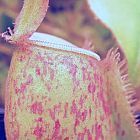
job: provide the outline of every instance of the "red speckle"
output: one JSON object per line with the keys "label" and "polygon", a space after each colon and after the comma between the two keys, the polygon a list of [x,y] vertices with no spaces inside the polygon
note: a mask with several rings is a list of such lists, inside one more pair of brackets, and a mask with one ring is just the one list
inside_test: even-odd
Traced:
{"label": "red speckle", "polygon": [[96,83],[97,82],[99,81],[99,75],[96,73],[98,72],[94,73],[94,77]]}
{"label": "red speckle", "polygon": [[68,117],[67,116],[68,104],[67,102],[64,107],[64,118]]}
{"label": "red speckle", "polygon": [[18,98],[17,103],[18,107],[19,106],[21,105],[21,101],[20,98]]}
{"label": "red speckle", "polygon": [[94,93],[95,91],[95,85],[92,81],[88,86],[88,89],[89,93]]}
{"label": "red speckle", "polygon": [[46,85],[48,91],[50,92],[51,88],[51,84],[49,83],[44,84]]}
{"label": "red speckle", "polygon": [[70,73],[73,75],[74,78],[76,76],[77,68],[77,66],[75,65],[71,65]]}
{"label": "red speckle", "polygon": [[78,111],[77,106],[75,102],[75,100],[72,102],[71,113],[77,114]]}
{"label": "red speckle", "polygon": [[37,61],[43,61],[44,59],[45,58],[40,55],[37,55],[36,58]]}
{"label": "red speckle", "polygon": [[55,123],[55,130],[59,130],[60,126],[60,123],[58,119]]}
{"label": "red speckle", "polygon": [[89,130],[88,128],[87,132],[88,140],[92,140],[92,135]]}
{"label": "red speckle", "polygon": [[40,71],[40,68],[36,68],[36,73],[39,77],[41,73]]}
{"label": "red speckle", "polygon": [[61,136],[59,136],[61,124],[60,126],[60,123],[58,119],[56,122],[55,120],[55,125],[53,129],[54,129],[53,136],[52,134],[52,139],[57,139]]}
{"label": "red speckle", "polygon": [[38,126],[36,126],[34,130],[33,134],[37,136],[36,137],[39,139],[44,135],[42,134],[46,131],[42,128],[44,127]]}
{"label": "red speckle", "polygon": [[88,60],[90,66],[94,68],[96,68],[96,65],[94,64],[96,64],[94,60],[94,59],[89,57]]}
{"label": "red speckle", "polygon": [[33,77],[30,75],[29,74],[26,84],[28,85],[32,83],[33,81]]}
{"label": "red speckle", "polygon": [[50,116],[52,120],[55,120],[55,111],[52,111],[51,109],[47,110],[49,111]]}
{"label": "red speckle", "polygon": [[89,115],[91,119],[91,115],[92,111],[90,106],[89,111]]}
{"label": "red speckle", "polygon": [[23,62],[21,61],[25,60],[25,55],[21,55],[19,58],[19,61]]}
{"label": "red speckle", "polygon": [[83,81],[87,80],[86,79],[86,77],[87,69],[83,67],[82,67],[82,69]]}
{"label": "red speckle", "polygon": [[30,108],[31,112],[34,112],[32,113],[37,114],[41,115],[43,111],[42,103],[40,102],[36,102],[32,104]]}
{"label": "red speckle", "polygon": [[55,116],[57,112],[59,114],[61,108],[61,104],[57,104],[59,105],[54,105],[53,109],[48,109],[50,116],[52,119],[53,120],[55,120]]}
{"label": "red speckle", "polygon": [[80,121],[76,118],[74,126],[74,132],[76,136],[76,128],[80,123]]}
{"label": "red speckle", "polygon": [[62,128],[62,135],[63,135],[67,134],[68,130],[67,128]]}
{"label": "red speckle", "polygon": [[15,121],[13,122],[11,122],[13,130],[12,128],[12,133],[11,137],[12,135],[11,140],[15,140],[19,139],[19,132],[20,128],[19,130],[19,124]]}
{"label": "red speckle", "polygon": [[43,118],[40,117],[36,119],[36,122],[43,122]]}
{"label": "red speckle", "polygon": [[103,139],[102,138],[103,134],[102,133],[102,129],[101,125],[100,125],[96,123],[95,126],[95,133],[96,135],[95,140]]}
{"label": "red speckle", "polygon": [[121,134],[123,137],[125,135],[125,131],[123,130]]}
{"label": "red speckle", "polygon": [[100,81],[101,87],[103,84],[103,80],[101,76],[100,77]]}
{"label": "red speckle", "polygon": [[52,69],[50,69],[50,79],[53,80],[54,78],[54,70]]}
{"label": "red speckle", "polygon": [[88,73],[87,77],[88,81],[91,81],[92,77],[91,78],[91,73]]}
{"label": "red speckle", "polygon": [[86,120],[87,114],[87,110],[84,110],[81,115],[81,120],[84,121]]}
{"label": "red speckle", "polygon": [[78,133],[78,137],[77,140],[84,140],[84,138],[85,134],[83,133]]}
{"label": "red speckle", "polygon": [[64,140],[70,140],[69,137],[65,137],[67,138],[64,138]]}
{"label": "red speckle", "polygon": [[[22,49],[20,50],[24,52],[29,50],[24,46],[24,47],[19,48]],[[23,45],[22,44],[22,46],[23,46]]]}
{"label": "red speckle", "polygon": [[79,103],[82,109],[83,106],[84,100],[81,95],[79,102]]}
{"label": "red speckle", "polygon": [[17,95],[20,91],[20,88],[19,90],[16,86],[15,88],[15,92]]}
{"label": "red speckle", "polygon": [[25,92],[26,88],[26,84],[24,83],[22,83],[20,87],[20,92],[23,93]]}

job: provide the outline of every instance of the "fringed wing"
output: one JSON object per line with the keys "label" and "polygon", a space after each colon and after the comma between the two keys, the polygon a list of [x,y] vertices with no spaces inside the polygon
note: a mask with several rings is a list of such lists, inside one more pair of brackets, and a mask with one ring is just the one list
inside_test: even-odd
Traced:
{"label": "fringed wing", "polygon": [[104,74],[106,78],[107,92],[108,98],[111,110],[112,115],[112,119],[114,122],[115,130],[114,130],[116,133],[116,139],[119,140],[136,140],[140,139],[139,134],[138,127],[136,124],[136,122],[134,114],[135,109],[134,106],[133,106],[136,100],[134,99],[134,95],[135,93],[131,84],[128,79],[127,68],[127,64],[126,60],[120,60],[120,54],[117,49],[115,51],[111,50],[109,51],[105,60],[101,61],[101,66],[103,70],[103,76]]}

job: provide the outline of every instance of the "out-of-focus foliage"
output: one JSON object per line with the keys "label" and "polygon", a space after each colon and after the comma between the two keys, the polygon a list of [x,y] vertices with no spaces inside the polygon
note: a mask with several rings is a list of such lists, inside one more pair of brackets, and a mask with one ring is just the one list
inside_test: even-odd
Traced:
{"label": "out-of-focus foliage", "polygon": [[140,35],[139,37],[140,31],[140,27],[139,29],[140,21],[140,1],[138,0],[89,0],[90,5],[93,10],[101,20],[105,22],[113,31],[117,37],[117,38],[119,42],[122,46],[123,47],[125,52],[128,59],[129,67],[130,74],[136,87],[140,86]]}

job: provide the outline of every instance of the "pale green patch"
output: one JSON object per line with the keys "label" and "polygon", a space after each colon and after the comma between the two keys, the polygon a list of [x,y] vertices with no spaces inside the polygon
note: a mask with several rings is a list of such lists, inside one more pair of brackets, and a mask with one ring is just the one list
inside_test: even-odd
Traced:
{"label": "pale green patch", "polygon": [[140,62],[139,64],[140,58],[140,40],[139,38],[140,30],[139,26],[140,22],[140,1],[138,0],[93,0],[88,0],[91,6],[91,8],[103,22],[109,26],[112,30],[116,36],[119,42],[122,46],[123,47],[125,52],[128,59],[129,68],[129,72],[134,82],[139,82],[139,76]]}

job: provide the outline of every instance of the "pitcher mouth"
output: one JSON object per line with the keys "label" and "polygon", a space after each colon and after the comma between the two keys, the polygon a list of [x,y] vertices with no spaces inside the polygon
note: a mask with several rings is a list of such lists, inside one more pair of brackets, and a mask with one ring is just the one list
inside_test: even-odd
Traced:
{"label": "pitcher mouth", "polygon": [[77,46],[61,38],[48,34],[41,33],[37,32],[35,32],[30,38],[30,40],[35,42],[38,46],[39,45],[43,46],[47,48],[51,48],[55,49],[62,50],[69,52],[73,52],[74,53],[86,55],[94,58],[99,61],[101,60],[99,55],[92,51],[81,48],[80,48]]}

